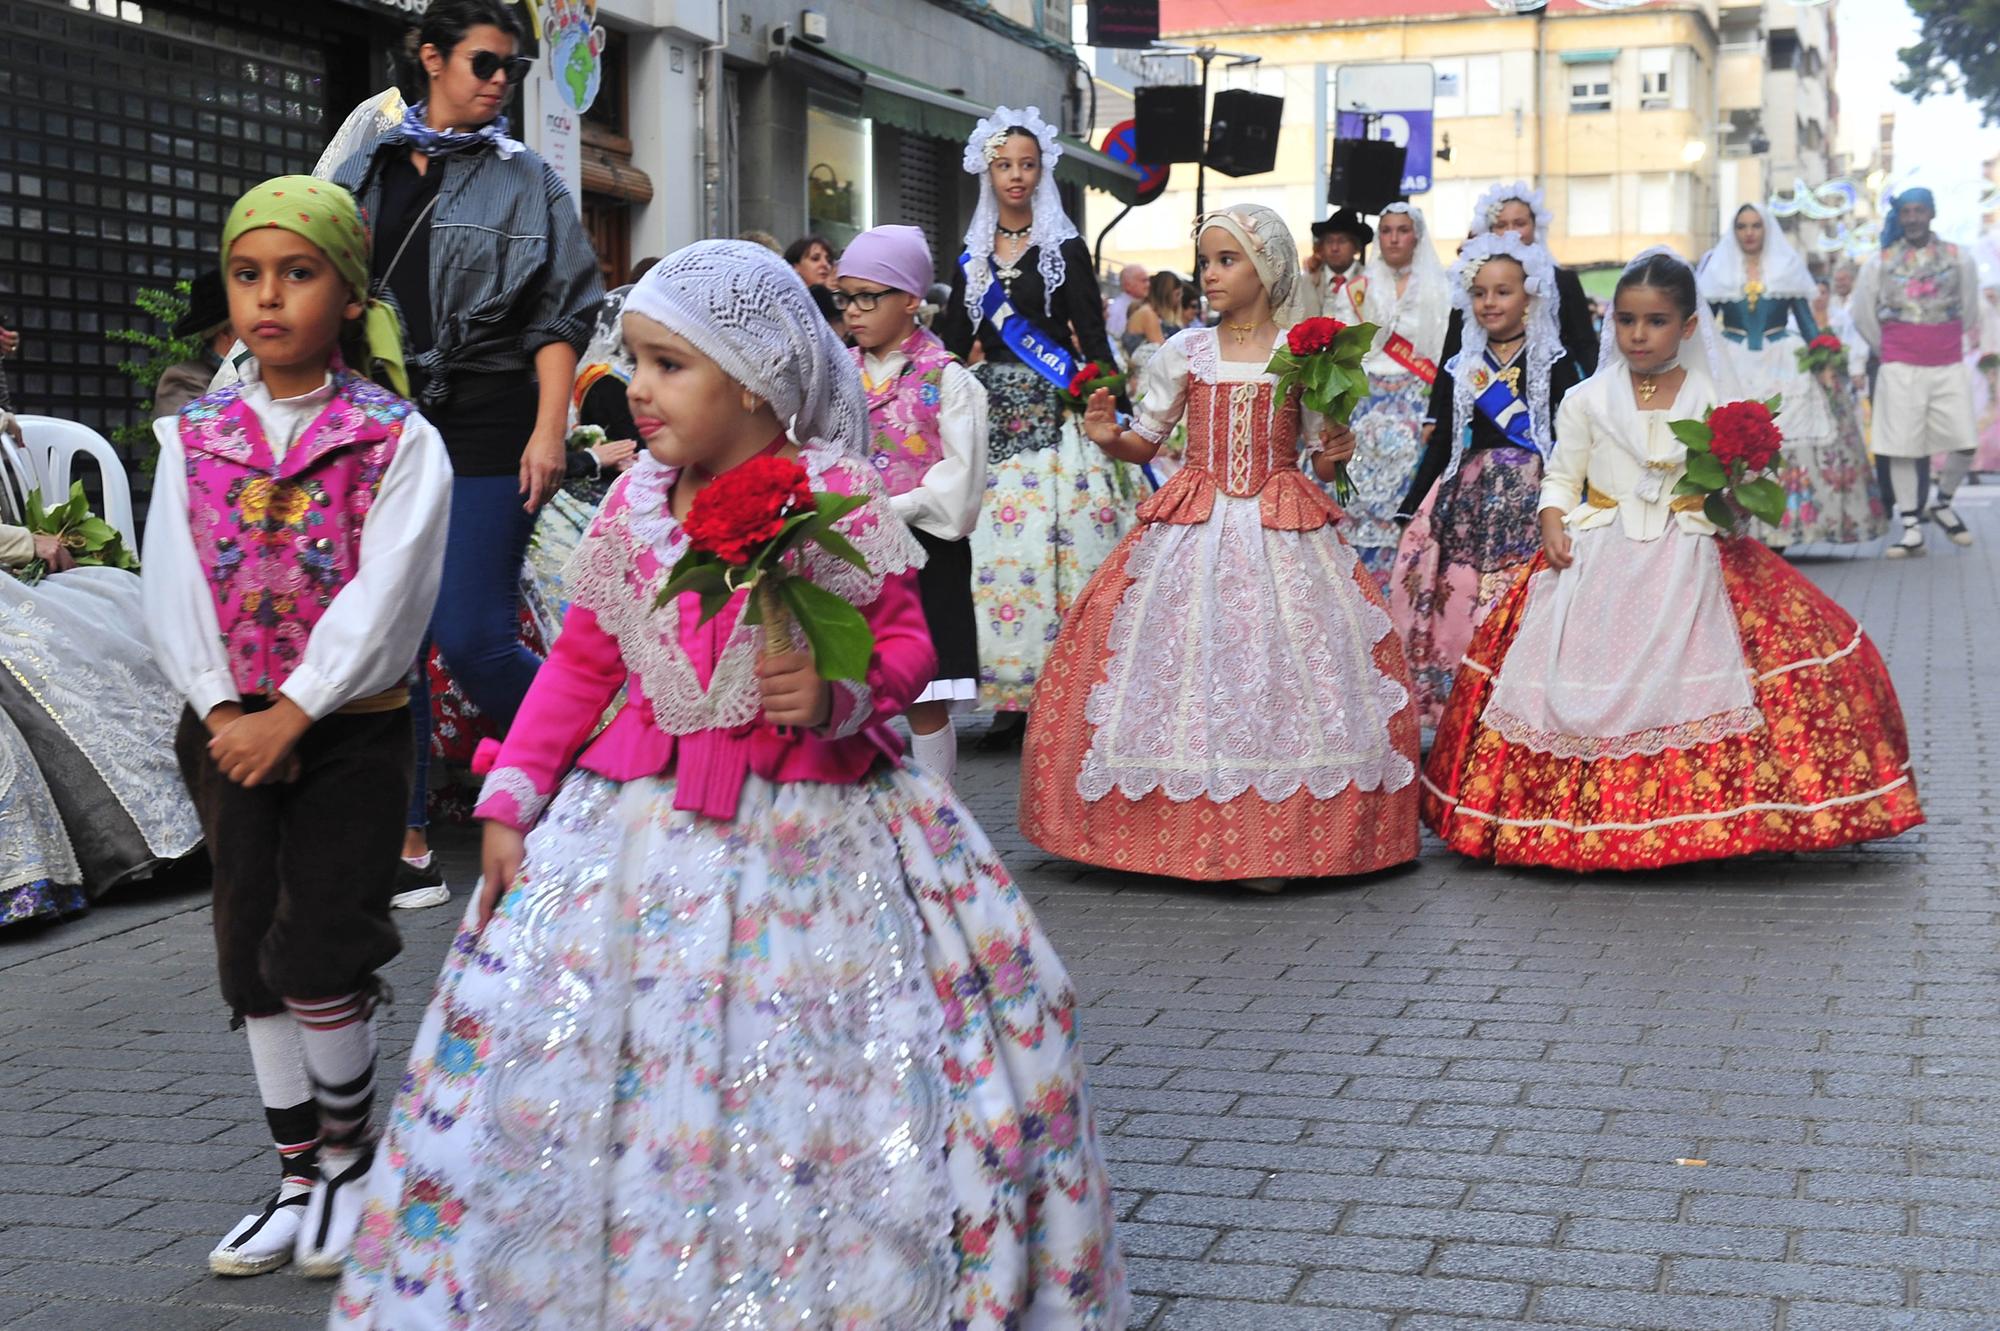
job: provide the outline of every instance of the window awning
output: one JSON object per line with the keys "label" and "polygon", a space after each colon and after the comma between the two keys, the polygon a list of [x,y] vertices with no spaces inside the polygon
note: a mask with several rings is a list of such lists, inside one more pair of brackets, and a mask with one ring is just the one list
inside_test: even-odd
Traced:
{"label": "window awning", "polygon": [[1565,65],[1612,63],[1619,53],[1618,48],[1602,48],[1598,49],[1565,50],[1558,53],[1560,62]]}
{"label": "window awning", "polygon": [[[991,109],[910,77],[823,46],[794,41],[791,58],[803,57],[808,66],[842,65],[859,75],[860,114],[912,134],[962,144]],[[1060,136],[1062,155],[1056,166],[1057,180],[1101,190],[1129,204],[1135,197],[1141,177],[1135,169],[1116,162],[1077,139]]]}

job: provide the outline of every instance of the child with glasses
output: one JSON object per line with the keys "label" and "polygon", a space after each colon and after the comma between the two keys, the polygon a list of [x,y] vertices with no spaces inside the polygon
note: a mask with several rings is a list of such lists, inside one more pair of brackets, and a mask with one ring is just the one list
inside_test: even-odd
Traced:
{"label": "child with glasses", "polygon": [[929,242],[918,227],[884,226],[861,234],[845,252],[832,302],[845,316],[845,328],[869,401],[871,462],[891,496],[891,507],[909,526],[929,558],[918,577],[921,600],[938,659],[936,675],[909,710],[915,759],[948,783],[956,770],[957,740],[949,715],[977,703],[979,669],[969,536],[977,522],[984,492],[987,450],[987,396],[984,388],[917,318],[934,274]]}

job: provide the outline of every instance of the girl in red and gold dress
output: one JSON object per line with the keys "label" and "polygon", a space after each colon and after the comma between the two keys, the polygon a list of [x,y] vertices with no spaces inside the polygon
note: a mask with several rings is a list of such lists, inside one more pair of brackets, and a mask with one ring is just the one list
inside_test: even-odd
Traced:
{"label": "girl in red and gold dress", "polygon": [[1565,397],[1540,494],[1543,553],[1498,603],[1471,641],[1424,772],[1423,818],[1454,849],[1476,858],[1578,870],[1634,869],[1758,852],[1816,850],[1896,835],[1921,822],[1900,706],[1879,653],[1849,614],[1754,539],[1722,536],[1702,512],[1702,496],[1674,496],[1688,456],[1668,425],[1736,398],[1688,265],[1665,249],[1642,254],[1621,275],[1595,374]]}
{"label": "girl in red and gold dress", "polygon": [[1184,415],[1189,435],[1185,466],[1139,510],[1140,527],[1124,539],[1070,610],[1036,693],[1025,750],[1021,826],[1030,839],[1051,852],[1099,866],[1198,880],[1237,880],[1256,890],[1276,891],[1287,878],[1359,874],[1415,859],[1418,731],[1403,654],[1377,586],[1333,526],[1341,513],[1298,468],[1304,451],[1325,480],[1354,447],[1347,429],[1327,432],[1264,370],[1296,312],[1300,268],[1293,240],[1275,211],[1250,205],[1204,216],[1197,227],[1205,292],[1223,323],[1177,333],[1145,367],[1132,428],[1118,426],[1107,393],[1093,395],[1083,431],[1113,458],[1143,465]]}

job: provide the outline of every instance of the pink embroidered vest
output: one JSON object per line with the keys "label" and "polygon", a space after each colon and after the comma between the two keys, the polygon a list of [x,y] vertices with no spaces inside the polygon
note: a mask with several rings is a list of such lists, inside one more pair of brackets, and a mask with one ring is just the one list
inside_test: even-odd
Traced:
{"label": "pink embroidered vest", "polygon": [[329,402],[278,461],[255,414],[241,399],[241,384],[222,388],[186,406],[178,421],[185,454],[191,531],[209,583],[236,687],[245,696],[276,694],[303,658],[311,631],[358,566],[363,522],[397,450],[411,403],[343,368]]}
{"label": "pink embroidered vest", "polygon": [[[909,362],[894,381],[869,391],[871,438],[870,461],[891,496],[913,491],[942,456],[938,422],[944,370],[956,360],[935,335],[921,327],[899,349]],[[858,367],[862,366],[864,352],[852,350]]]}

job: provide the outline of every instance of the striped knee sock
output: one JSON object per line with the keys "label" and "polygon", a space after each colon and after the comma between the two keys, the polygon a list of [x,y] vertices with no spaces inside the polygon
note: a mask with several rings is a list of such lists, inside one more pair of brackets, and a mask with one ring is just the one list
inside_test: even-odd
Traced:
{"label": "striped knee sock", "polygon": [[244,1018],[244,1024],[261,1100],[279,1157],[283,1181],[288,1185],[309,1186],[318,1177],[319,1117],[309,1084],[298,1025],[287,1012]]}
{"label": "striped knee sock", "polygon": [[305,1061],[318,1111],[322,1147],[327,1153],[356,1151],[371,1143],[370,1123],[375,1087],[376,1041],[370,1018],[372,1001],[367,994],[358,992],[332,998],[285,1001],[299,1028]]}

